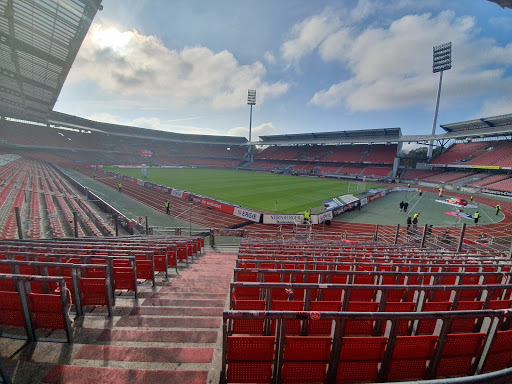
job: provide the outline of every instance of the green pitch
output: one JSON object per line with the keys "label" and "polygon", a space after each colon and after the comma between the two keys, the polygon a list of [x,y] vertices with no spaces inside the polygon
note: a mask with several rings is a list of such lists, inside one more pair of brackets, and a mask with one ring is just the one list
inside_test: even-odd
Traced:
{"label": "green pitch", "polygon": [[[193,169],[189,168],[177,169],[147,168],[147,180],[158,184],[172,187],[250,208],[271,212],[276,211],[280,213],[297,213],[313,207],[322,206],[322,202],[331,198],[348,194],[349,182],[330,179],[313,178],[229,170],[205,169]],[[141,169],[134,169],[116,168],[115,171],[125,175],[141,179]],[[366,183],[366,189],[378,186]],[[350,193],[357,194],[353,185]],[[277,210],[274,204],[277,200]]]}

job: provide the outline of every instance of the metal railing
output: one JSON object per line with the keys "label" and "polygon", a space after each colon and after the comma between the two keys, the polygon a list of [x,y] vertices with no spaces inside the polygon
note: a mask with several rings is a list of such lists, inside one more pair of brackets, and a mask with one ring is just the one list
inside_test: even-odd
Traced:
{"label": "metal railing", "polygon": [[[273,358],[267,361],[272,367],[272,383],[282,382],[284,364],[289,361],[286,356],[287,344],[287,332],[286,323],[292,321],[312,322],[329,320],[334,322],[334,330],[331,336],[324,336],[330,339],[329,357],[322,361],[314,361],[326,370],[325,383],[336,383],[338,368],[343,369],[344,359],[340,357],[345,340],[344,330],[347,322],[352,321],[379,322],[389,322],[384,351],[377,359],[368,356],[367,360],[381,365],[376,374],[378,382],[386,382],[391,371],[393,361],[401,358],[392,356],[399,339],[399,323],[406,321],[414,323],[426,320],[440,320],[442,324],[435,340],[435,346],[432,353],[422,359],[428,362],[423,377],[429,380],[436,379],[438,370],[443,361],[443,351],[450,336],[450,329],[453,322],[465,319],[473,319],[486,324],[481,330],[480,334],[474,334],[480,341],[473,352],[466,352],[463,348],[459,351],[472,361],[468,377],[453,379],[438,379],[436,383],[502,383],[504,379],[512,376],[510,369],[499,373],[482,375],[480,378],[488,381],[478,381],[478,377],[485,368],[486,359],[491,355],[493,344],[504,323],[509,323],[512,315],[508,310],[484,311],[455,311],[412,313],[372,313],[350,312],[319,312],[261,311],[224,311],[223,316],[223,345],[221,375],[220,382],[227,384],[229,365],[235,363],[237,359],[230,360],[228,354],[228,345],[239,336],[230,336],[230,328],[233,320],[252,320],[275,321],[276,328],[272,351]],[[251,352],[251,359],[246,363],[262,361],[261,356],[257,356],[258,350]],[[305,357],[300,363],[311,363]],[[309,340],[307,336],[300,339],[305,342]],[[402,374],[402,378],[407,378],[407,374]],[[459,336],[466,337],[467,333]],[[412,344],[415,340],[410,338]]]}

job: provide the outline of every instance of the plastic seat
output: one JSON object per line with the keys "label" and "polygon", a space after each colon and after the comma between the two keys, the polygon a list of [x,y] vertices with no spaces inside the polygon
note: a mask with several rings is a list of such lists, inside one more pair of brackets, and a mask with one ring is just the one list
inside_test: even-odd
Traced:
{"label": "plastic seat", "polygon": [[[241,334],[262,335],[263,331],[264,319],[233,319],[233,328],[232,330],[233,334]],[[233,310],[252,310],[263,311],[265,308],[265,300],[236,300],[233,304]]]}
{"label": "plastic seat", "polygon": [[[477,289],[473,290],[460,290],[459,300],[464,301],[472,301],[476,300],[479,296],[481,291]],[[474,275],[472,276],[463,276],[462,285],[479,285],[480,281],[480,275]],[[466,268],[466,272],[477,272],[478,268],[472,267],[468,267],[470,268]]]}
{"label": "plastic seat", "polygon": [[306,383],[325,382],[326,369],[330,354],[331,337],[297,336],[287,336],[285,340],[283,369],[282,374],[282,383]]}
{"label": "plastic seat", "polygon": [[508,368],[512,365],[512,330],[508,330],[506,331],[498,331],[491,347],[488,353],[483,369],[484,373],[489,372],[496,371]]}
{"label": "plastic seat", "polygon": [[[413,312],[415,307],[415,303],[411,302],[388,302],[385,307],[384,312]],[[400,320],[398,327],[398,335],[409,335],[409,320]],[[383,320],[381,327],[381,334],[384,334],[387,322]]]}
{"label": "plastic seat", "polygon": [[257,273],[255,272],[237,272],[236,275],[236,280],[234,281],[245,282],[256,282],[258,277]]}
{"label": "plastic seat", "polygon": [[[454,319],[451,326],[450,333],[470,333],[474,331],[476,318],[470,318],[468,319]],[[459,301],[456,309],[457,311],[468,310],[481,310],[483,306],[483,301]]]}
{"label": "plastic seat", "polygon": [[[322,301],[341,301],[343,292],[345,290],[341,289],[323,289],[322,292]],[[331,276],[330,277],[330,284],[347,284],[347,275],[333,275]]]}
{"label": "plastic seat", "polygon": [[[295,311],[295,312],[304,310],[304,305],[303,301],[292,301],[276,300],[272,302],[272,310],[277,311]],[[293,320],[286,320],[285,331],[287,335],[299,335],[301,330],[301,320],[291,319]],[[271,320],[271,330],[272,334],[275,334],[276,320]]]}
{"label": "plastic seat", "polygon": [[437,368],[436,377],[440,378],[445,377],[470,376],[472,373],[472,363],[474,358],[479,355],[485,335],[484,333],[467,333],[465,334],[451,334],[447,335],[447,340],[444,347],[441,359]]}
{"label": "plastic seat", "polygon": [[396,381],[421,379],[425,378],[427,363],[432,358],[437,339],[436,335],[428,335],[426,336],[397,336],[391,364],[387,376],[387,381]]}
{"label": "plastic seat", "polygon": [[108,304],[107,292],[105,279],[99,278],[81,278],[80,281],[80,290],[82,295],[81,299],[82,305],[86,306],[87,305],[104,306]]}
{"label": "plastic seat", "polygon": [[150,280],[154,279],[153,268],[151,261],[147,260],[138,260],[136,263],[137,267],[136,271],[137,279]]}
{"label": "plastic seat", "polygon": [[260,289],[256,288],[236,287],[233,292],[233,296],[238,300],[257,300],[259,299]]}
{"label": "plastic seat", "polygon": [[[373,334],[373,321],[359,320],[347,320],[345,323],[345,335],[357,335],[368,336]],[[348,312],[377,312],[380,303],[374,302],[353,302],[351,301],[348,306]]]}
{"label": "plastic seat", "polygon": [[344,382],[376,382],[378,378],[378,366],[382,361],[387,341],[387,337],[343,337],[336,379],[337,383]]}
{"label": "plastic seat", "polygon": [[34,329],[65,329],[66,325],[66,321],[63,312],[63,307],[60,295],[42,294],[32,293],[28,295],[29,297],[29,302],[33,323]]}
{"label": "plastic seat", "polygon": [[132,267],[114,267],[113,269],[114,285],[116,290],[127,290],[134,291],[135,287],[134,272]]}
{"label": "plastic seat", "polygon": [[274,355],[274,336],[229,336],[227,340],[227,383],[270,383],[272,375],[272,367]]}
{"label": "plastic seat", "polygon": [[[436,327],[437,321],[436,319],[428,320],[420,320],[418,325],[416,335],[432,335],[434,332]],[[425,302],[422,311],[425,312],[446,311],[450,310],[452,306],[452,302]]]}
{"label": "plastic seat", "polygon": [[[25,325],[23,315],[21,309],[21,305],[18,294],[17,292],[12,292],[0,291],[0,324],[9,326],[22,327]],[[8,281],[12,282],[12,280],[0,280],[0,282],[4,281]]]}
{"label": "plastic seat", "polygon": [[[333,320],[313,320],[309,319],[308,322],[308,335],[330,335],[331,333]],[[341,301],[317,301],[315,302],[311,302],[310,311],[330,311],[337,312],[341,311]]]}
{"label": "plastic seat", "polygon": [[[375,290],[352,289],[351,294],[350,301],[372,301],[375,296]],[[375,277],[372,275],[367,276],[363,275],[358,275],[360,276],[355,276],[354,284],[365,285],[373,285],[374,283]]]}

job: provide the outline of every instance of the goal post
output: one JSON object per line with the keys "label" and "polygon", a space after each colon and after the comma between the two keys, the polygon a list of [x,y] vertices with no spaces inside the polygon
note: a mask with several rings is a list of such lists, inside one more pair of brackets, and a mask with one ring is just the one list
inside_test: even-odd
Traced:
{"label": "goal post", "polygon": [[362,192],[366,190],[366,183],[364,182],[349,182],[348,187],[348,192],[351,193],[355,193]]}

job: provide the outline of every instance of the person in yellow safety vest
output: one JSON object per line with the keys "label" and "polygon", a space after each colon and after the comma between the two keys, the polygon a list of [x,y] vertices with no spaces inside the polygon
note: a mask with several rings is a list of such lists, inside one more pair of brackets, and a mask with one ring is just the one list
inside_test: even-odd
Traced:
{"label": "person in yellow safety vest", "polygon": [[121,192],[122,185],[120,181],[118,184],[118,191]]}
{"label": "person in yellow safety vest", "polygon": [[496,205],[496,215],[498,215],[501,209],[501,207],[498,203],[498,205]]}
{"label": "person in yellow safety vest", "polygon": [[307,210],[304,212],[303,219],[304,224],[306,224],[310,223],[310,214],[309,210]]}
{"label": "person in yellow safety vest", "polygon": [[409,188],[410,188],[411,184],[409,182],[408,187]]}
{"label": "person in yellow safety vest", "polygon": [[473,202],[474,197],[472,194],[470,197],[471,202],[472,200]]}
{"label": "person in yellow safety vest", "polygon": [[164,205],[165,205],[166,210],[166,214],[170,214],[170,205],[168,200],[166,200]]}
{"label": "person in yellow safety vest", "polygon": [[479,212],[477,212],[479,211],[475,212],[474,217],[474,223],[477,224],[479,219]]}
{"label": "person in yellow safety vest", "polygon": [[420,187],[419,191],[419,195],[421,198],[423,191]]}

